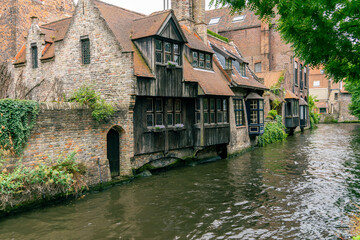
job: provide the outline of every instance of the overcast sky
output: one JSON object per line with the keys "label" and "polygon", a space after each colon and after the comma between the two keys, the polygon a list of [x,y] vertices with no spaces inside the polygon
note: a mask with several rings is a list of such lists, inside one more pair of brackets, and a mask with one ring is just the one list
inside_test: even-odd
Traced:
{"label": "overcast sky", "polygon": [[[152,13],[152,12],[164,10],[164,0],[102,0],[102,1],[131,10],[141,13],[148,14]],[[205,0],[206,2],[206,9],[209,9],[208,5],[209,5],[210,0]],[[78,0],[73,0],[77,3]],[[169,0],[169,3],[171,3],[171,0]]]}

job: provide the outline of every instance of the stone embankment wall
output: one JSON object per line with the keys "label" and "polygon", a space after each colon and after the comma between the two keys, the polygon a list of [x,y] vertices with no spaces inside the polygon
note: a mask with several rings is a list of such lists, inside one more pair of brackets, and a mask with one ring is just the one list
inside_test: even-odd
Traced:
{"label": "stone embankment wall", "polygon": [[92,185],[111,180],[109,165],[107,158],[107,133],[112,128],[116,129],[120,134],[121,150],[120,175],[130,175],[131,171],[130,158],[133,154],[133,141],[128,140],[132,138],[127,131],[129,127],[128,114],[128,109],[120,108],[108,123],[97,123],[91,116],[91,111],[88,107],[81,106],[75,103],[43,103],[41,105],[37,123],[32,132],[27,145],[22,156],[12,159],[8,164],[14,164],[21,159],[25,165],[50,164],[61,156],[65,156],[74,151],[76,152],[77,161],[84,163],[87,168],[86,180],[88,185]]}

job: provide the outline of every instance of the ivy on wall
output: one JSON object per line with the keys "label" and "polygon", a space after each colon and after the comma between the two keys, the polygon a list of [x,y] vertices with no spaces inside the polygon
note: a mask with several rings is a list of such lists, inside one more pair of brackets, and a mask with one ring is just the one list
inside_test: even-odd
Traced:
{"label": "ivy on wall", "polygon": [[23,100],[9,99],[0,99],[0,152],[6,152],[12,154],[17,154],[21,153],[30,135],[31,130],[35,124],[39,111],[39,104],[34,101]]}

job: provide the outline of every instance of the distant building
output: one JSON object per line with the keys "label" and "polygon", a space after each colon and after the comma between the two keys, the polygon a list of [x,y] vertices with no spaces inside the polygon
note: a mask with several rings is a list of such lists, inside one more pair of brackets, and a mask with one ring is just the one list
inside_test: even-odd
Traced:
{"label": "distant building", "polygon": [[333,82],[332,80],[327,78],[324,70],[320,68],[314,68],[316,69],[311,69],[309,79],[309,94],[315,96],[318,101],[315,103],[318,109],[318,113],[325,115],[320,118],[325,121],[326,117],[331,118],[335,120],[342,121],[357,120],[357,117],[350,114],[348,105],[351,103],[351,95],[346,89],[345,84],[341,81],[337,83]]}
{"label": "distant building", "polygon": [[[239,48],[245,59],[249,61],[250,68],[254,70],[255,74],[264,81],[265,86],[274,90],[277,96],[269,94],[268,98],[269,104],[268,106],[273,104],[276,99],[280,98],[285,103],[280,105],[279,113],[283,116],[287,128],[292,131],[299,126],[304,129],[308,124],[308,112],[307,108],[308,92],[308,83],[309,69],[303,62],[294,56],[294,53],[289,44],[285,44],[280,35],[275,29],[275,21],[271,24],[263,22],[252,12],[246,9],[240,13],[232,15],[229,7],[220,9],[210,10],[206,12],[206,22],[208,25],[208,29],[212,31],[228,38]],[[266,113],[270,110],[271,109],[266,109]]]}

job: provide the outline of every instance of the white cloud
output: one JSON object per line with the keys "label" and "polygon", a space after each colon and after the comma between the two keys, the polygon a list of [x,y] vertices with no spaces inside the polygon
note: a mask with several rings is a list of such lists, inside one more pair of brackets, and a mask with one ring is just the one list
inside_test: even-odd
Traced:
{"label": "white cloud", "polygon": [[[149,14],[153,12],[164,10],[164,0],[102,0],[102,1],[118,6],[123,7],[123,8],[138,12],[140,13]],[[206,0],[206,9],[208,9],[208,7],[210,0]],[[76,4],[78,0],[74,0]],[[170,2],[171,4],[171,0],[167,0]]]}

